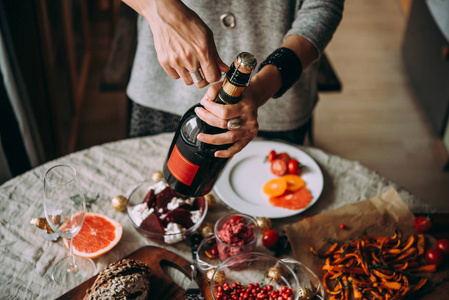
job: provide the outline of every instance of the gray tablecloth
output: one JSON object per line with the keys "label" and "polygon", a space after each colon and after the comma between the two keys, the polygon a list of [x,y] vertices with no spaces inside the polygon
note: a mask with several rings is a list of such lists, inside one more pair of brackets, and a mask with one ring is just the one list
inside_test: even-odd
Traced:
{"label": "gray tablecloth", "polygon": [[[99,197],[92,207],[92,211],[104,214],[117,220],[123,225],[124,232],[121,240],[115,248],[106,254],[93,260],[98,270],[144,246],[152,243],[139,235],[132,226],[126,213],[118,212],[111,206],[111,200],[115,195],[125,194],[128,188],[137,182],[149,180],[154,172],[161,170],[167,151],[172,139],[172,134],[163,134],[158,136],[123,140],[94,147],[56,159],[8,181],[0,186],[0,258],[0,299],[49,299],[58,297],[67,291],[53,283],[51,277],[51,265],[69,253],[61,241],[53,242],[44,240],[39,229],[30,224],[30,219],[44,216],[42,201],[43,185],[43,175],[47,168],[58,163],[66,163],[71,165],[77,170],[82,188],[88,197],[95,197],[98,193]],[[285,225],[297,221],[301,216],[314,214],[338,207],[344,204],[360,201],[382,193],[390,187],[395,188],[413,212],[433,212],[430,208],[409,192],[358,163],[327,154],[318,149],[306,147],[300,148],[310,154],[320,166],[324,175],[324,190],[318,202],[310,209],[299,215],[274,221],[274,226],[280,228]],[[190,260],[190,249],[187,242],[182,242],[166,248]],[[221,215],[231,210],[220,203],[209,211],[206,221],[213,222]]]}

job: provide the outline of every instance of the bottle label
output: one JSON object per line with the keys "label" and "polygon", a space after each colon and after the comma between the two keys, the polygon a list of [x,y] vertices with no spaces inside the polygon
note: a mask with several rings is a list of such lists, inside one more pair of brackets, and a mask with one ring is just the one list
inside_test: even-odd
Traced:
{"label": "bottle label", "polygon": [[167,162],[167,166],[171,173],[177,180],[189,187],[194,179],[199,168],[199,166],[192,163],[183,156],[176,145],[175,145],[171,154]]}

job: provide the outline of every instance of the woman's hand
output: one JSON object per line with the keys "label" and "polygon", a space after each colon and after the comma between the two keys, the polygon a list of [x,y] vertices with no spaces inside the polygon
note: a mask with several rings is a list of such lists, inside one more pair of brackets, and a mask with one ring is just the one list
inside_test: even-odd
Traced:
{"label": "woman's hand", "polygon": [[216,97],[221,87],[222,82],[218,82],[210,86],[207,91],[201,102],[204,108],[198,107],[195,111],[198,117],[210,125],[216,127],[226,129],[228,121],[235,118],[240,118],[242,125],[237,129],[232,129],[224,133],[212,135],[208,134],[199,134],[197,138],[202,142],[216,145],[233,144],[229,149],[216,151],[214,156],[223,158],[230,157],[242,150],[247,144],[257,136],[259,125],[257,119],[257,115],[258,108],[267,102],[279,89],[282,83],[280,74],[277,68],[271,65],[267,65],[251,79],[250,84],[244,89],[241,99],[237,104],[227,105],[218,104],[213,101]]}
{"label": "woman's hand", "polygon": [[205,78],[202,82],[195,83],[198,88],[204,87],[210,83],[220,80],[221,76],[221,72],[226,72],[230,69],[221,59],[218,54],[214,41],[212,32],[193,10],[190,9],[179,0],[125,0],[128,2],[133,2],[134,7],[138,6],[142,14],[148,22],[153,33],[154,43],[159,62],[168,75],[175,80],[181,78],[187,86],[194,83],[189,72],[194,71],[201,67]]}
{"label": "woman's hand", "polygon": [[237,104],[229,105],[218,104],[213,101],[218,93],[222,83],[220,82],[210,86],[206,94],[201,101],[204,108],[197,107],[195,111],[198,117],[210,125],[216,127],[226,129],[228,120],[239,117],[243,124],[237,129],[233,129],[221,134],[199,134],[197,138],[202,142],[216,145],[229,144],[233,144],[230,148],[215,152],[215,157],[230,157],[243,149],[253,138],[257,136],[258,129],[257,114],[257,106],[249,95],[243,96]]}
{"label": "woman's hand", "polygon": [[210,125],[216,127],[226,129],[228,121],[235,118],[239,118],[243,124],[237,129],[231,129],[225,133],[212,135],[208,134],[199,134],[197,138],[202,142],[216,145],[233,144],[229,149],[216,151],[214,156],[224,158],[231,157],[240,151],[252,140],[257,136],[259,125],[257,119],[257,109],[269,100],[280,87],[281,83],[280,75],[276,67],[271,66],[267,66],[256,75],[252,79],[249,86],[244,89],[241,99],[237,104],[227,105],[218,104],[213,101],[216,97],[221,87],[222,83],[221,81],[210,86],[201,102],[204,108],[198,107],[195,111],[198,117]]}

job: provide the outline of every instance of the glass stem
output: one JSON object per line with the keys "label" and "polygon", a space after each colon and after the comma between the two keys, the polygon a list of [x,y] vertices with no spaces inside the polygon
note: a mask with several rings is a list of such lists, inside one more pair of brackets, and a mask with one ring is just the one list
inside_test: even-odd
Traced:
{"label": "glass stem", "polygon": [[70,258],[70,260],[68,272],[76,272],[78,269],[77,265],[76,265],[74,252],[73,247],[72,239],[70,239],[68,240],[69,244],[69,248],[70,254],[69,252]]}

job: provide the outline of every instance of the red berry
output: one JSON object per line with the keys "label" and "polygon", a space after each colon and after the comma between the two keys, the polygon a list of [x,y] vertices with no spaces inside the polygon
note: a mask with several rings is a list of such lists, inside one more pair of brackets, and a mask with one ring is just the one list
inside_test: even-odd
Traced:
{"label": "red berry", "polygon": [[267,230],[269,231],[265,232],[262,238],[262,242],[265,247],[269,249],[273,248],[277,243],[279,239],[279,234],[274,230]]}
{"label": "red berry", "polygon": [[278,153],[276,159],[280,159],[284,161],[287,165],[288,163],[291,159],[290,155],[286,152],[280,152],[282,153]]}
{"label": "red berry", "polygon": [[276,159],[277,155],[277,152],[276,154],[275,150],[271,150],[268,155],[267,158],[268,161],[271,162],[275,159]]}
{"label": "red berry", "polygon": [[340,229],[345,230],[347,228],[346,224],[342,223],[341,225],[340,223]]}
{"label": "red berry", "polygon": [[429,264],[440,265],[443,263],[444,259],[443,255],[439,250],[435,249],[428,249],[426,253],[426,259]]}
{"label": "red berry", "polygon": [[298,174],[300,169],[300,165],[298,160],[294,159],[291,159],[288,163],[287,168],[288,166],[288,173],[291,174]]}
{"label": "red berry", "polygon": [[417,216],[414,221],[414,224],[417,231],[421,232],[425,232],[429,230],[430,230],[432,224],[429,218],[422,216]]}
{"label": "red berry", "polygon": [[436,249],[440,250],[444,255],[448,255],[449,253],[449,240],[445,239],[441,239],[437,241],[436,245]]}

